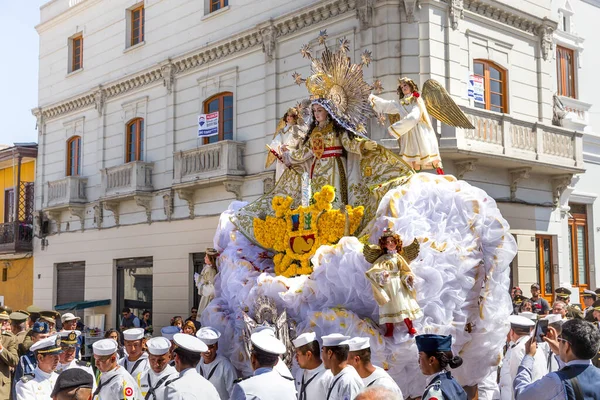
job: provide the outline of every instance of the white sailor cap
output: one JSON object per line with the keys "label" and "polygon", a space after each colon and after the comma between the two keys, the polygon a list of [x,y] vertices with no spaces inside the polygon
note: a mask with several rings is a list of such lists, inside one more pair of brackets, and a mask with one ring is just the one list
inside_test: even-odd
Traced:
{"label": "white sailor cap", "polygon": [[171,342],[167,338],[163,337],[153,337],[146,342],[147,349],[149,354],[153,355],[157,355],[157,356],[166,354],[169,350],[171,346]]}
{"label": "white sailor cap", "polygon": [[370,339],[367,337],[356,337],[346,340],[341,343],[343,345],[348,345],[349,347],[349,351],[359,351],[365,349],[370,348]]}
{"label": "white sailor cap", "polygon": [[535,324],[532,320],[527,318],[520,315],[511,315],[507,318],[512,327],[521,328],[530,328],[534,326]]}
{"label": "white sailor cap", "polygon": [[117,342],[113,339],[108,338],[106,339],[102,339],[94,342],[92,346],[94,355],[103,356],[111,355],[116,353],[118,346]]}
{"label": "white sailor cap", "polygon": [[161,335],[171,341],[173,341],[173,335],[181,332],[179,328],[175,326],[166,326],[161,329]]}
{"label": "white sailor cap", "polygon": [[196,337],[191,335],[180,333],[176,333],[173,337],[173,341],[178,347],[190,352],[195,353],[200,353],[207,352],[208,348],[205,343]]}
{"label": "white sailor cap", "polygon": [[545,317],[541,319],[548,320],[548,324],[551,324],[556,323],[562,321],[562,318],[560,314],[550,314]]}
{"label": "white sailor cap", "polygon": [[538,318],[538,314],[531,312],[522,312],[517,315],[519,315],[529,319],[533,321],[536,321]]}
{"label": "white sailor cap", "polygon": [[286,351],[286,346],[278,339],[273,335],[267,332],[256,332],[251,335],[251,342],[253,346],[267,353],[278,355],[284,354]]}
{"label": "white sailor cap", "polygon": [[139,340],[143,339],[144,335],[144,329],[140,328],[134,328],[123,331],[123,336],[124,340],[131,341]]}
{"label": "white sailor cap", "polygon": [[221,333],[217,329],[210,327],[202,327],[196,334],[197,338],[198,338],[207,345],[212,345],[218,343],[219,337],[220,339]]}
{"label": "white sailor cap", "polygon": [[332,347],[338,346],[342,344],[342,342],[347,340],[350,339],[350,336],[345,336],[341,334],[337,333],[334,333],[329,335],[323,336],[321,337],[323,344],[323,346]]}
{"label": "white sailor cap", "polygon": [[292,340],[292,344],[297,348],[301,347],[310,343],[311,343],[316,340],[316,334],[313,332],[307,332],[298,336],[296,339]]}

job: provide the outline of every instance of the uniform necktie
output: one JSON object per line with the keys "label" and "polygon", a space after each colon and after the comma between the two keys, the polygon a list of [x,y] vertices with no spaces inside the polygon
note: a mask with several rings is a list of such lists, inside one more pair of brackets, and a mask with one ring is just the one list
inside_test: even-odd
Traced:
{"label": "uniform necktie", "polygon": [[118,375],[115,374],[104,382],[100,382],[97,387],[92,396],[92,398],[95,398],[99,393],[102,388],[103,387],[107,385],[117,377]]}
{"label": "uniform necktie", "polygon": [[148,373],[147,378],[147,380],[149,388],[149,389],[144,398],[146,400],[150,399],[150,395],[152,398],[156,399],[155,390],[159,388],[163,382],[165,382],[168,377],[169,379],[169,375],[167,375],[160,379],[157,383],[155,387],[152,386],[150,379],[150,375]]}

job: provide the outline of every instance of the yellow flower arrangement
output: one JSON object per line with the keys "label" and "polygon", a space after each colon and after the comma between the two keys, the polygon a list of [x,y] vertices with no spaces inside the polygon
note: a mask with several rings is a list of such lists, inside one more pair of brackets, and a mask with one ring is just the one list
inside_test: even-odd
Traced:
{"label": "yellow flower arrangement", "polygon": [[321,191],[314,194],[313,203],[308,207],[301,206],[291,210],[292,198],[277,196],[272,199],[272,207],[276,217],[268,216],[264,219],[254,218],[253,222],[255,237],[258,243],[263,247],[274,250],[277,254],[273,258],[276,275],[291,277],[298,275],[310,274],[312,270],[310,260],[320,246],[335,243],[343,236],[352,234],[358,227],[365,211],[363,206],[356,207],[346,206],[344,210],[332,209],[332,203],[335,198],[335,189],[331,186],[324,186]]}

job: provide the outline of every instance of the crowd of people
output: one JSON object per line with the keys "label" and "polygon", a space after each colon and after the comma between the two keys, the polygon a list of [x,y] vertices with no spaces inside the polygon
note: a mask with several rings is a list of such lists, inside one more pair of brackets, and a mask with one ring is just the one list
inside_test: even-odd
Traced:
{"label": "crowd of people", "polygon": [[[335,333],[318,338],[314,332],[303,333],[292,340],[299,368],[294,377],[281,357],[286,351],[286,345],[276,337],[274,328],[260,326],[250,335],[252,376],[240,377],[230,361],[219,352],[220,331],[199,324],[195,307],[187,319],[177,316],[156,335],[152,336],[150,313],[145,310],[140,320],[127,308],[122,310],[121,330],[108,329],[103,339],[93,342],[93,360],[82,361],[81,320],[71,313],[60,314],[54,311],[42,311],[33,306],[25,310],[13,311],[6,307],[0,309],[2,332],[0,347],[0,400],[61,399],[89,400],[130,399],[234,399],[365,400],[374,399],[393,400],[404,399],[400,388],[385,370],[371,362],[370,338],[366,337],[350,337]],[[509,317],[510,326],[505,354],[499,370],[491,369],[489,377],[478,386],[478,398],[491,400],[600,399],[600,371],[597,367],[600,347],[600,303],[597,292],[586,290],[583,294],[585,309],[569,303],[571,292],[565,288],[557,288],[552,306],[540,295],[539,286],[535,283],[531,288],[532,298],[525,298],[517,286],[511,292],[515,313]],[[472,399],[452,377],[450,369],[459,367],[464,360],[452,353],[452,336],[415,335],[419,367],[428,380],[422,399]],[[539,338],[532,334],[540,320],[547,327]]]}

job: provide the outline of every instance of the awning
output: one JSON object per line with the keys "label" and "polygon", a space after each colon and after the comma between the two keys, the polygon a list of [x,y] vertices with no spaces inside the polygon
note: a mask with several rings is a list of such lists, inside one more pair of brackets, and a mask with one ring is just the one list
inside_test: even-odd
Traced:
{"label": "awning", "polygon": [[109,298],[104,300],[94,300],[75,302],[67,303],[55,306],[54,309],[58,311],[80,310],[95,307],[108,305],[112,302]]}

